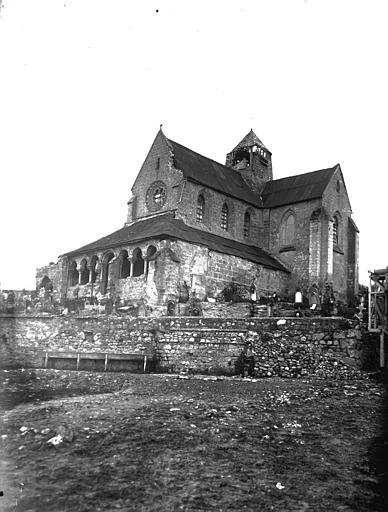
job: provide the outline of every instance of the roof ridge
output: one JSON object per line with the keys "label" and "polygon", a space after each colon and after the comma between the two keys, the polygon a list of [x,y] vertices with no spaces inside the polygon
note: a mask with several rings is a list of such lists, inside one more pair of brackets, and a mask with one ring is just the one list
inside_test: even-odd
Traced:
{"label": "roof ridge", "polygon": [[[170,143],[179,145],[180,146],[186,150],[187,150],[200,156],[201,157],[213,162],[221,166],[231,172],[236,173],[236,171],[230,167],[229,167],[224,164],[206,156],[185,146],[184,145],[172,140],[173,139],[167,139]],[[238,173],[237,173],[238,175],[240,174]]]}
{"label": "roof ridge", "polygon": [[314,171],[309,171],[287,176],[280,178],[275,179],[267,183],[279,182],[279,181],[288,179],[293,178],[295,178],[299,176],[304,176],[310,174],[312,174],[324,171],[334,171],[338,165],[337,163],[335,166],[322,169],[318,169]]}

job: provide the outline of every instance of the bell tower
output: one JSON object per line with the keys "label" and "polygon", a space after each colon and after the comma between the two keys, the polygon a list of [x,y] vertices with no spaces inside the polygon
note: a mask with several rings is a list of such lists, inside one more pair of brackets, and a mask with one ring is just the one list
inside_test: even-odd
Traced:
{"label": "bell tower", "polygon": [[239,172],[247,183],[255,192],[260,193],[264,187],[265,183],[273,179],[271,153],[265,146],[251,129],[250,131],[231,152],[227,154],[226,161],[226,166],[230,167]]}

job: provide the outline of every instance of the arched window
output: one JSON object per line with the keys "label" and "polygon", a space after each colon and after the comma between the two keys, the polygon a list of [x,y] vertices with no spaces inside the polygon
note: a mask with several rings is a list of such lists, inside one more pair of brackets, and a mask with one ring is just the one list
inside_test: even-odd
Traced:
{"label": "arched window", "polygon": [[287,217],[283,219],[280,230],[280,246],[292,246],[295,241],[295,217],[291,212]]}
{"label": "arched window", "polygon": [[114,254],[112,252],[107,254],[106,254],[103,260],[102,268],[102,272],[101,293],[104,294],[108,291],[107,290],[109,281],[109,272],[110,268],[109,265],[110,261],[114,258]]}
{"label": "arched window", "polygon": [[198,197],[197,201],[196,218],[197,222],[201,222],[202,223],[204,219],[205,207],[205,200],[203,195],[201,193]]}
{"label": "arched window", "polygon": [[338,217],[336,216],[334,216],[333,221],[333,244],[335,247],[339,245],[339,224]]}
{"label": "arched window", "polygon": [[98,258],[95,254],[91,259],[90,268],[90,281],[91,283],[95,283],[97,278],[97,272]]}
{"label": "arched window", "polygon": [[236,153],[234,157],[234,161],[233,164],[235,169],[244,169],[250,166],[250,154],[248,150],[246,149],[241,149],[236,152]]}
{"label": "arched window", "polygon": [[80,264],[80,284],[83,285],[88,283],[89,279],[89,272],[86,259],[82,259],[81,263]]}
{"label": "arched window", "polygon": [[222,205],[221,216],[221,229],[225,231],[228,231],[229,227],[229,212],[228,207],[226,203],[224,203],[223,207]]}
{"label": "arched window", "polygon": [[251,225],[251,216],[249,212],[247,211],[246,211],[244,216],[244,220],[243,231],[244,238],[248,238],[250,237]]}
{"label": "arched window", "polygon": [[69,277],[70,285],[70,286],[74,286],[78,284],[79,278],[79,273],[77,269],[77,264],[74,260],[70,265]]}
{"label": "arched window", "polygon": [[42,287],[47,291],[51,291],[53,290],[53,286],[52,282],[49,278],[48,276],[44,276],[44,277],[41,282],[40,288],[42,288]]}
{"label": "arched window", "polygon": [[157,250],[155,246],[151,245],[147,248],[146,257],[146,274],[148,274],[149,266],[149,261],[151,257],[155,254]]}
{"label": "arched window", "polygon": [[127,250],[123,250],[120,252],[119,259],[120,257],[119,276],[121,278],[126,278],[131,275],[130,274],[130,269],[131,263],[130,263]]}
{"label": "arched window", "polygon": [[133,276],[136,277],[141,275],[144,274],[144,258],[143,260],[142,252],[140,248],[136,248],[133,252]]}

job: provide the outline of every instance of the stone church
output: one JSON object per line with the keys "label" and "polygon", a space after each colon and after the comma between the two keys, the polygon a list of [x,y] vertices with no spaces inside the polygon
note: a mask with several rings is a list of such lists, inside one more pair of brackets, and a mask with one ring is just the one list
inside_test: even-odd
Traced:
{"label": "stone church", "polygon": [[351,207],[340,165],[280,179],[273,180],[271,153],[252,130],[227,154],[225,166],[169,139],[160,129],[134,182],[128,204],[128,214],[124,226],[102,238],[60,256],[58,261],[37,271],[37,287],[52,286],[55,299],[99,296],[136,303],[140,301],[152,305],[183,301],[192,291],[199,300],[214,301],[224,288],[234,282],[257,291],[258,296],[277,292],[279,296],[291,297],[298,288],[315,301],[323,286],[330,283],[338,300],[349,303],[358,291],[358,229],[351,217]]}

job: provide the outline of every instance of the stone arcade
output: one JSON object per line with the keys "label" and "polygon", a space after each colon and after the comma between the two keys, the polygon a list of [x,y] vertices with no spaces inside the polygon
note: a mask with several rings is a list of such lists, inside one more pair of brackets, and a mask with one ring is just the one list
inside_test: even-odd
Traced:
{"label": "stone arcade", "polygon": [[351,302],[358,290],[358,230],[351,216],[351,208],[340,164],[329,168],[274,180],[272,172],[271,153],[251,130],[227,156],[225,166],[203,156],[167,138],[160,129],[134,183],[128,205],[128,215],[124,227],[98,240],[60,256],[58,262],[37,270],[37,287],[51,286],[56,300],[78,297],[108,297],[138,304],[142,301],[152,306],[171,304],[186,300],[189,293],[194,291],[200,300],[212,300],[232,281],[250,288],[254,283],[258,296],[275,292],[290,296],[300,287],[312,300],[318,300],[323,286],[330,283],[338,300]]}

